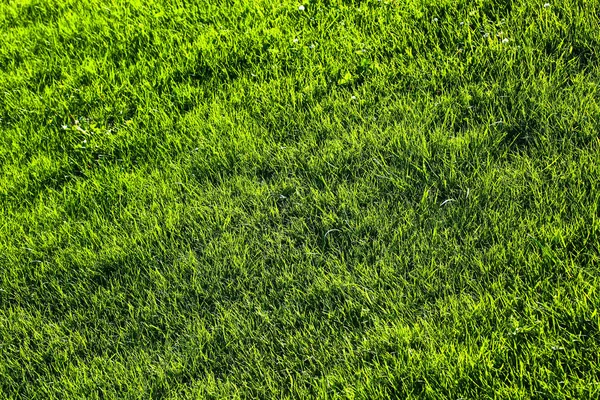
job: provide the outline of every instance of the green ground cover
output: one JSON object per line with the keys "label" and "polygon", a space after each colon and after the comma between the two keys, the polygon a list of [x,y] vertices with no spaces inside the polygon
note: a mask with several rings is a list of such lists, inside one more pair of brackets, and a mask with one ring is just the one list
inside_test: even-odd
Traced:
{"label": "green ground cover", "polygon": [[3,0],[0,4],[0,399],[207,398],[416,398],[441,399],[600,398],[600,61],[600,0],[516,1],[479,0],[337,1],[202,0],[198,1]]}

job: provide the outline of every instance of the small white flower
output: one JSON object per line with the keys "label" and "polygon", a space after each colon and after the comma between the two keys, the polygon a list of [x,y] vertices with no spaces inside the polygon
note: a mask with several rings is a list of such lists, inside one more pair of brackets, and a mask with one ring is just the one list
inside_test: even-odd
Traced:
{"label": "small white flower", "polygon": [[293,41],[294,43],[298,43],[298,38],[294,38]]}
{"label": "small white flower", "polygon": [[356,100],[357,97],[354,95],[352,95],[351,98],[352,100]]}
{"label": "small white flower", "polygon": [[433,18],[433,22],[438,22],[438,18]]}
{"label": "small white flower", "polygon": [[463,26],[464,24],[464,22],[460,22],[460,26]]}
{"label": "small white flower", "polygon": [[489,33],[484,33],[483,37],[486,38],[490,37],[489,36]]}
{"label": "small white flower", "polygon": [[509,39],[508,38],[504,38],[502,41],[502,43],[508,43],[509,41]]}
{"label": "small white flower", "polygon": [[309,46],[311,48],[309,49],[314,49],[316,46],[314,43]]}
{"label": "small white flower", "polygon": [[305,10],[305,6],[304,5],[300,5],[298,8],[299,11],[303,11]]}
{"label": "small white flower", "polygon": [[62,129],[64,130],[68,130],[69,129],[68,125],[62,125]]}
{"label": "small white flower", "polygon": [[545,8],[548,8],[552,5],[550,3],[546,3],[542,6]]}

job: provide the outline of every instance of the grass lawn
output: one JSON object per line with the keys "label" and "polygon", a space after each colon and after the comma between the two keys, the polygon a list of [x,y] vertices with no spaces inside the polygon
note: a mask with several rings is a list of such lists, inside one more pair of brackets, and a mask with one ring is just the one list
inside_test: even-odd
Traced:
{"label": "grass lawn", "polygon": [[3,0],[0,4],[0,399],[343,399],[592,399],[600,396],[600,0],[366,0],[281,0]]}

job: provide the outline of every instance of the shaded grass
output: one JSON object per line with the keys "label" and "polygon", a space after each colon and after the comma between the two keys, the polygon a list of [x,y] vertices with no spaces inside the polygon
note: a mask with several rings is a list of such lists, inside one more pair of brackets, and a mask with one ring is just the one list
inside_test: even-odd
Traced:
{"label": "shaded grass", "polygon": [[545,7],[535,2],[353,2],[327,1],[307,3],[303,13],[295,2],[151,2],[101,3],[43,0],[0,4],[0,326],[0,396],[8,398],[297,398],[594,398],[599,390],[599,172],[598,1],[560,1]]}

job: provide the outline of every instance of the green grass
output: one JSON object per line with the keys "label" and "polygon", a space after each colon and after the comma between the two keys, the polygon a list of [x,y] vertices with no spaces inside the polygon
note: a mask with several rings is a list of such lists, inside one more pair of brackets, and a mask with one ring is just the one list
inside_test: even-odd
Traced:
{"label": "green grass", "polygon": [[479,0],[340,1],[328,0],[306,2],[255,0],[143,1],[5,0],[0,3],[0,399],[269,398],[580,399],[600,397],[600,0],[517,1]]}

